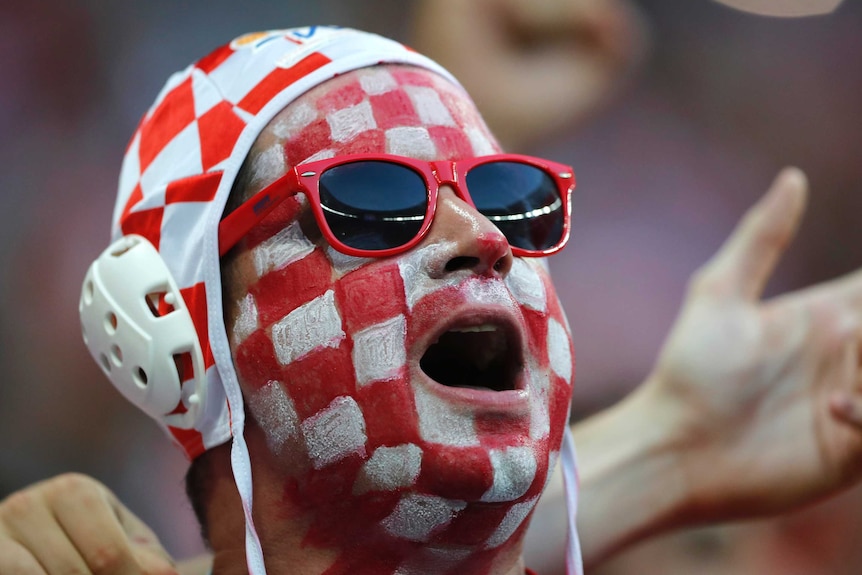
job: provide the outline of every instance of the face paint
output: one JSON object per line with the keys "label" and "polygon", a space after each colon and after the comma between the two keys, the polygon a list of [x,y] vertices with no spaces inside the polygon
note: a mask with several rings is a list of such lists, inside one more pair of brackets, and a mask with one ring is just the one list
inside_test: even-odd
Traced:
{"label": "face paint", "polygon": [[[468,269],[438,274],[429,272],[459,254],[456,242],[434,239],[433,231],[419,247],[393,259],[349,258],[324,245],[302,217],[303,200],[296,200],[274,212],[244,239],[245,250],[233,263],[244,282],[235,292],[230,331],[235,363],[250,411],[262,429],[285,478],[283,503],[309,525],[302,544],[339,551],[328,572],[408,573],[413,572],[487,572],[516,542],[547,480],[568,417],[572,353],[565,321],[543,265],[517,259],[506,278],[480,276]],[[291,166],[307,159],[362,152],[388,152],[428,159],[452,159],[499,151],[474,107],[460,90],[428,72],[393,66],[354,71],[311,91],[283,111],[263,134],[283,142],[284,165]],[[468,343],[477,331],[474,356],[492,361],[496,353],[481,346],[503,338],[523,365],[507,392],[447,386],[434,382],[420,366],[427,349],[452,329]],[[254,160],[252,181],[270,179],[279,168],[269,147]],[[451,212],[472,227],[475,242],[482,243],[480,215],[445,197]]]}

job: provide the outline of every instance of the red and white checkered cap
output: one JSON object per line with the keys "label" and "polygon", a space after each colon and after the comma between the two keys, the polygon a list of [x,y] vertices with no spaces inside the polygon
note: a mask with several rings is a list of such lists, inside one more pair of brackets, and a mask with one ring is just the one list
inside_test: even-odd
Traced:
{"label": "red and white checkered cap", "polygon": [[180,429],[159,421],[191,459],[237,435],[242,435],[243,421],[242,398],[231,358],[222,313],[217,230],[222,211],[241,164],[261,131],[280,110],[307,90],[339,74],[379,63],[403,63],[429,69],[457,83],[452,76],[436,63],[397,42],[372,34],[345,28],[314,26],[247,34],[219,48],[170,78],[138,127],[125,153],[113,219],[112,238],[135,233],[148,239],[160,253],[178,285],[193,319],[204,356],[207,387],[205,412],[193,429]]}

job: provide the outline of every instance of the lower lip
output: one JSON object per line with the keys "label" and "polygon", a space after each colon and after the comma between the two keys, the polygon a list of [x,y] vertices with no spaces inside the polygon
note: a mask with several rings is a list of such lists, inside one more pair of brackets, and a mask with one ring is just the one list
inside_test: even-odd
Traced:
{"label": "lower lip", "polygon": [[524,380],[524,373],[520,374],[516,381],[516,389],[512,390],[498,391],[447,386],[439,383],[431,378],[421,370],[417,364],[412,367],[415,376],[426,385],[427,389],[447,401],[460,404],[474,409],[478,408],[484,410],[504,412],[511,415],[527,414],[529,410],[529,395]]}

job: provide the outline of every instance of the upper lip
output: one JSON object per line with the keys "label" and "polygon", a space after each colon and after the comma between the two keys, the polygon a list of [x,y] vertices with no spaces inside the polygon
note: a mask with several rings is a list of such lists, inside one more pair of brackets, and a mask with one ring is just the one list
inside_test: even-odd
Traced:
{"label": "upper lip", "polygon": [[472,307],[456,313],[429,333],[417,346],[417,361],[419,369],[432,381],[445,387],[497,392],[524,389],[526,385],[522,376],[524,363],[524,337],[519,323],[510,310],[498,309],[478,309]]}

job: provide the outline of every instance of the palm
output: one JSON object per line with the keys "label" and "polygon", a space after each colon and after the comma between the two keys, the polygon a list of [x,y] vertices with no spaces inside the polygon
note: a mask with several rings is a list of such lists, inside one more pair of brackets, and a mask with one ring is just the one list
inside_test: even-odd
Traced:
{"label": "palm", "polygon": [[847,485],[862,474],[862,423],[858,407],[858,317],[862,312],[862,276],[857,275],[760,303],[759,294],[801,215],[805,181],[800,192],[776,192],[785,199],[766,199],[746,220],[717,257],[702,270],[692,285],[690,296],[658,362],[652,381],[656,391],[670,396],[685,424],[684,474],[699,495],[694,505],[714,508],[719,515],[734,517],[788,509]]}

